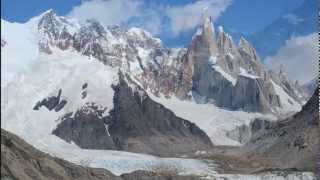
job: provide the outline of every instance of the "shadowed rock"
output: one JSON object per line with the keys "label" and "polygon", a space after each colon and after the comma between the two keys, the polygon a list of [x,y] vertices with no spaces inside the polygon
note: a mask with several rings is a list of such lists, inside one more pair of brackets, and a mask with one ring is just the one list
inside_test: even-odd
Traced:
{"label": "shadowed rock", "polygon": [[57,96],[53,96],[46,98],[41,101],[38,101],[34,107],[33,110],[38,110],[43,106],[47,108],[50,111],[54,109],[57,112],[61,110],[67,103],[67,100],[61,99],[60,101],[61,97],[62,90],[60,89]]}
{"label": "shadowed rock", "polygon": [[1,179],[8,180],[121,180],[121,178],[115,176],[108,171],[103,169],[89,168],[82,167],[57,158],[52,157],[49,155],[39,151],[16,136],[2,129],[1,130]]}
{"label": "shadowed rock", "polygon": [[194,124],[188,121],[178,117],[172,112],[162,105],[155,102],[149,98],[142,88],[135,84],[127,77],[120,73],[119,85],[112,86],[115,92],[114,97],[114,108],[109,112],[110,116],[104,116],[98,113],[98,108],[91,107],[88,109],[83,108],[76,112],[74,116],[61,119],[61,122],[52,133],[69,142],[73,141],[82,148],[97,149],[114,149],[153,154],[165,156],[189,152],[210,148],[212,144],[208,136]]}
{"label": "shadowed rock", "polygon": [[316,173],[316,162],[320,152],[320,147],[319,114],[319,89],[317,88],[313,95],[300,112],[289,118],[277,122],[257,124],[251,128],[260,129],[259,131],[253,131],[252,137],[249,143],[244,146],[242,150],[248,157],[262,157],[273,160],[274,168],[278,167],[281,168],[296,168],[300,170],[311,170]]}

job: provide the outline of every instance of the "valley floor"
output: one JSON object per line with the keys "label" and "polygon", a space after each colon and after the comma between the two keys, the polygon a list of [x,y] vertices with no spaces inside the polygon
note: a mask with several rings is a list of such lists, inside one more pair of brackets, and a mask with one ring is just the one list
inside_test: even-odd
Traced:
{"label": "valley floor", "polygon": [[[228,157],[217,156],[211,157],[215,161],[209,160],[179,158],[163,158],[147,155],[116,151],[86,151],[62,152],[58,155],[65,158],[70,161],[81,166],[77,166],[73,164],[52,157],[36,150],[19,138],[3,130],[1,132],[1,149],[3,150],[1,154],[2,161],[1,162],[1,178],[26,178],[39,177],[48,178],[53,176],[65,179],[85,179],[91,176],[91,179],[98,179],[119,180],[123,179],[128,180],[143,179],[147,180],[151,179],[168,180],[197,180],[201,179],[224,180],[304,180],[314,180],[317,178],[311,172],[284,171],[272,171],[251,173],[248,169],[253,169],[254,163],[250,164],[244,163]],[[65,171],[59,171],[59,168],[65,168]],[[46,169],[52,171],[48,175]],[[25,172],[25,169],[29,169],[28,173]],[[119,176],[113,176],[112,173]],[[19,160],[14,158],[20,157]],[[247,169],[243,168],[248,165]],[[235,165],[238,167],[230,167]],[[110,170],[111,172],[102,169]],[[74,171],[71,173],[67,171]],[[31,162],[37,162],[36,164]]]}

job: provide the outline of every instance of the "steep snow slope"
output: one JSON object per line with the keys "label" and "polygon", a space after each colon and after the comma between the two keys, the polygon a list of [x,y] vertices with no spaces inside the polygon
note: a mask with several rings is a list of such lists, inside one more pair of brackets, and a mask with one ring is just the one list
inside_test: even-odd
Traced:
{"label": "steep snow slope", "polygon": [[298,103],[291,97],[278,85],[272,81],[272,83],[274,87],[276,92],[280,99],[282,103],[282,105],[281,110],[279,107],[279,111],[288,112],[296,112],[300,110],[301,110],[301,105]]}
{"label": "steep snow slope", "polygon": [[[76,53],[57,50],[53,55],[42,55],[31,64],[29,69],[22,72],[16,76],[15,80],[2,89],[3,95],[1,99],[1,110],[2,108],[1,120],[2,128],[17,134],[31,144],[43,151],[78,164],[82,164],[94,167],[107,168],[117,175],[142,169],[149,170],[160,168],[171,167],[181,173],[202,174],[212,172],[209,168],[206,163],[197,160],[193,160],[172,158],[160,158],[153,156],[123,152],[95,150],[87,150],[81,149],[73,144],[69,144],[57,137],[51,134],[52,130],[56,127],[57,119],[66,112],[74,111],[86,103],[92,101],[109,109],[112,108],[113,91],[110,84],[117,82],[117,70],[103,65],[98,61]],[[45,108],[40,108],[37,112],[32,109],[38,100],[46,97],[57,92],[62,87],[62,97],[66,98],[67,102],[66,106],[59,112],[49,111]],[[88,83],[88,94],[84,101],[81,98],[81,88],[84,83]]]}
{"label": "steep snow slope", "polygon": [[271,120],[275,120],[275,118],[272,114],[268,115],[257,113],[252,113],[241,111],[232,111],[224,109],[219,108],[212,104],[198,104],[193,101],[186,101],[180,100],[174,97],[170,99],[163,97],[150,96],[156,101],[162,104],[171,110],[176,113],[176,115],[195,123],[203,130],[207,133],[214,145],[229,145],[238,146],[242,144],[240,142],[230,139],[226,134],[227,132],[234,129],[238,126],[245,124],[249,124],[253,119],[261,117],[267,118]]}
{"label": "steep snow slope", "polygon": [[37,40],[35,35],[37,26],[36,24],[37,20],[33,19],[24,24],[15,23],[11,23],[1,19],[1,38],[6,42],[5,46],[1,50],[1,67],[3,67],[1,70],[1,85],[4,86],[11,81],[15,74],[17,72],[27,67],[28,64],[38,56],[38,51]]}
{"label": "steep snow slope", "polygon": [[[188,69],[192,69],[189,64],[181,64],[181,56],[185,56],[184,50],[168,50],[162,47],[160,39],[153,38],[146,32],[137,28],[133,28],[125,32],[116,27],[105,28],[96,21],[90,21],[81,26],[72,20],[56,16],[53,11],[48,11],[24,24],[9,23],[2,20],[4,27],[3,36],[7,43],[3,49],[4,75],[5,79],[2,83],[1,91],[3,95],[1,106],[2,110],[6,111],[5,116],[17,122],[6,126],[16,126],[21,121],[26,121],[25,116],[35,120],[29,128],[24,127],[20,132],[29,131],[31,136],[32,127],[36,127],[40,124],[47,124],[43,121],[37,122],[38,118],[50,116],[54,120],[58,119],[61,115],[75,110],[88,102],[93,102],[107,108],[106,113],[112,108],[113,91],[110,86],[116,75],[117,67],[129,72],[144,88],[149,90],[148,94],[180,116],[195,123],[207,133],[216,145],[240,145],[239,143],[226,137],[225,133],[243,124],[247,124],[253,119],[264,115],[256,113],[249,113],[241,111],[231,111],[219,108],[212,103],[200,104],[194,99],[183,101],[174,97],[175,86],[184,86],[184,84],[177,84],[170,82],[172,76],[181,76],[176,69],[183,69],[185,78],[190,80]],[[49,96],[56,95],[62,87],[62,97],[67,101],[66,107],[58,113],[48,112],[42,109],[36,113],[27,111],[34,107],[37,102]],[[233,53],[238,52],[230,37],[220,28],[218,39],[220,40],[218,45],[234,61]],[[216,59],[212,56],[209,60],[217,72],[227,79],[231,80],[233,85],[237,82],[235,75],[227,71],[223,64],[229,59]],[[61,48],[60,42],[72,41],[68,35],[64,38],[64,28],[67,33],[76,33],[74,41],[79,41],[79,46],[84,45],[83,49],[72,48]],[[243,40],[239,47],[243,51],[253,56],[258,63],[254,50],[247,41]],[[111,65],[115,62],[122,64],[112,67],[100,63],[104,59],[96,59],[91,56],[106,56],[108,60],[113,58]],[[165,99],[154,96],[155,92],[161,91],[161,85],[169,85],[163,89],[168,92]],[[88,98],[82,100],[81,87],[84,83],[89,83],[87,94]],[[239,75],[253,78],[257,77],[249,73],[249,66],[247,70],[243,69]],[[50,50],[50,55],[38,50],[43,44],[48,45]],[[279,92],[288,96],[279,86]],[[215,33],[208,26],[208,33]],[[21,71],[20,75],[15,78],[12,77]],[[100,47],[106,52],[101,54]],[[51,128],[44,130],[45,135]],[[214,41],[212,47],[217,47]],[[173,77],[172,81],[180,78]],[[146,74],[152,74],[149,78]],[[14,79],[14,83],[8,83]],[[14,35],[18,33],[18,38]],[[18,114],[15,112],[23,112]]]}

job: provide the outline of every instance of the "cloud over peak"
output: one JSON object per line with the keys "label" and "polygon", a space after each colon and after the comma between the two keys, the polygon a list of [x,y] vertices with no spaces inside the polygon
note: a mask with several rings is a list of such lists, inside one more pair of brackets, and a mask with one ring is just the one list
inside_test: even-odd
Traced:
{"label": "cloud over peak", "polygon": [[317,46],[317,36],[316,32],[306,36],[295,37],[287,41],[285,46],[281,48],[276,55],[272,57],[268,57],[266,60],[266,64],[269,68],[277,70],[281,68],[285,71],[292,80],[297,80],[301,83],[305,83],[316,77],[318,73],[318,68],[317,63],[318,65]]}
{"label": "cloud over peak", "polygon": [[231,4],[231,0],[203,0],[193,1],[187,4],[176,6],[178,5],[164,4],[159,1],[135,0],[91,0],[89,1],[84,1],[78,6],[74,7],[68,16],[76,18],[82,21],[93,18],[96,19],[106,25],[113,25],[117,24],[122,26],[129,27],[135,26],[143,28],[155,35],[159,35],[162,33],[172,32],[172,36],[176,36],[183,32],[188,31],[193,29],[201,23],[201,17],[203,8],[207,7],[212,18],[215,19]]}
{"label": "cloud over peak", "polygon": [[201,18],[203,11],[204,8],[208,8],[207,9],[213,20],[213,21],[218,18],[221,13],[231,4],[231,0],[203,0],[201,1],[197,1],[193,3],[187,4],[183,6],[169,7],[166,9],[166,13],[169,18],[170,18],[171,22],[171,24],[172,32],[176,35],[184,31],[186,31],[194,28],[199,25],[200,22],[201,24]]}

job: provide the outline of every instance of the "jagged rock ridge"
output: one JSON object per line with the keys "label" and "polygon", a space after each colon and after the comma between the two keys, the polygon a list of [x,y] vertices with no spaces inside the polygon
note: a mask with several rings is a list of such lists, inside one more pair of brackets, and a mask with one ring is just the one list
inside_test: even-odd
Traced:
{"label": "jagged rock ridge", "polygon": [[43,52],[50,53],[51,49],[56,46],[63,50],[68,48],[74,49],[85,55],[94,57],[107,65],[120,68],[132,75],[134,79],[140,82],[144,89],[148,90],[156,95],[164,94],[167,97],[176,96],[182,99],[191,99],[191,97],[200,97],[201,102],[212,102],[219,106],[236,110],[241,109],[246,111],[279,113],[283,107],[289,105],[279,95],[276,91],[273,83],[277,84],[292,98],[289,106],[299,107],[299,99],[294,87],[287,79],[268,71],[264,69],[255,50],[247,40],[241,38],[239,45],[235,45],[230,35],[224,32],[222,27],[220,27],[217,37],[212,25],[210,16],[203,15],[203,24],[194,36],[192,41],[187,49],[169,49],[163,46],[160,40],[152,37],[149,33],[137,28],[132,28],[127,31],[123,31],[120,27],[116,26],[110,27],[105,27],[95,20],[88,20],[85,24],[71,23],[66,19],[55,15],[51,11],[43,15],[39,25],[39,31],[43,34],[45,40],[41,40],[41,48]]}

